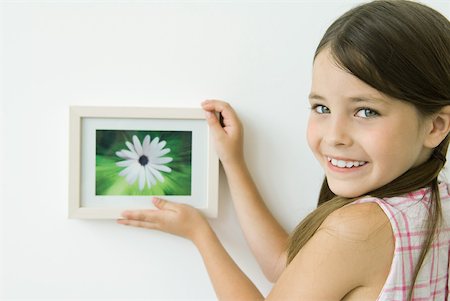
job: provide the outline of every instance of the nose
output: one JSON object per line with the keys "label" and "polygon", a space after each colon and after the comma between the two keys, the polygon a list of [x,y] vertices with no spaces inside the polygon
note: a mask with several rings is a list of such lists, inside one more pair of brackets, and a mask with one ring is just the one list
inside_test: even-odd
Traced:
{"label": "nose", "polygon": [[325,142],[330,146],[336,147],[337,146],[350,146],[352,143],[352,130],[351,126],[350,121],[343,116],[339,116],[331,114],[332,116],[329,121],[328,128],[324,137]]}

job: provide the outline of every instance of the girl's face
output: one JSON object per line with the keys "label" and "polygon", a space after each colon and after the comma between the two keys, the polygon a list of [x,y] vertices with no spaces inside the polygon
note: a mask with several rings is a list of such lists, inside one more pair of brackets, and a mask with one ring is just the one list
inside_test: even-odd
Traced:
{"label": "girl's face", "polygon": [[330,189],[337,195],[345,197],[357,197],[376,189],[392,181],[412,167],[425,162],[432,152],[423,145],[426,134],[425,125],[414,106],[408,103],[390,98],[382,94],[356,77],[338,67],[328,50],[324,50],[316,57],[313,68],[312,88],[309,98],[311,105],[311,111],[308,125],[307,138],[310,147],[324,169]]}

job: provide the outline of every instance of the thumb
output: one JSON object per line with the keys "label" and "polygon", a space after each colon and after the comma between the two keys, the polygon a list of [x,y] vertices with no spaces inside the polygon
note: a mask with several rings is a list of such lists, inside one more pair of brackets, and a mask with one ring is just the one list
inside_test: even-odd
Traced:
{"label": "thumb", "polygon": [[224,131],[215,113],[214,113],[210,111],[205,111],[205,114],[207,122],[211,130],[215,132],[216,134],[220,133]]}
{"label": "thumb", "polygon": [[175,210],[176,208],[176,204],[173,203],[166,200],[154,197],[152,200],[152,201],[156,208],[157,208],[160,210]]}

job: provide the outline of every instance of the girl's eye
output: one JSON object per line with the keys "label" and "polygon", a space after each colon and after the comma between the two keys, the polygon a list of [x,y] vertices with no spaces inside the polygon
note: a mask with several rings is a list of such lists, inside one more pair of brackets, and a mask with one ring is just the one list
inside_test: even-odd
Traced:
{"label": "girl's eye", "polygon": [[367,108],[361,108],[363,109],[359,109],[355,115],[356,116],[364,118],[369,118],[379,116],[379,113],[371,109]]}
{"label": "girl's eye", "polygon": [[326,106],[320,105],[315,105],[311,108],[317,113],[322,114],[326,114],[330,113],[329,107],[328,109]]}

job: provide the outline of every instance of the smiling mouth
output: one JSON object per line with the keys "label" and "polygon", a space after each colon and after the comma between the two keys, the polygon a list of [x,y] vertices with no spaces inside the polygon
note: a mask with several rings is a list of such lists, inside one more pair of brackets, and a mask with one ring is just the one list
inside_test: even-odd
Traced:
{"label": "smiling mouth", "polygon": [[359,167],[363,166],[369,162],[365,161],[352,161],[340,160],[329,157],[327,157],[328,162],[330,162],[333,166],[341,168],[350,168]]}

